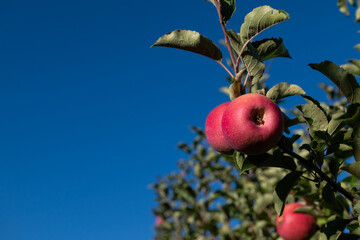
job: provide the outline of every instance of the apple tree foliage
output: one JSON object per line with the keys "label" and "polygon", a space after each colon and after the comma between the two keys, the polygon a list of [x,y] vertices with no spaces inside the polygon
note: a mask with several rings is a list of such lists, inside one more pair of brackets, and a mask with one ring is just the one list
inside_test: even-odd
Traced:
{"label": "apple tree foliage", "polygon": [[[153,211],[158,220],[155,228],[157,240],[168,239],[200,240],[213,239],[280,239],[275,229],[276,214],[281,215],[286,203],[293,202],[305,202],[307,206],[295,211],[317,216],[317,230],[311,239],[360,239],[360,180],[360,86],[355,76],[360,76],[360,60],[352,59],[348,63],[341,66],[329,61],[308,64],[311,68],[328,78],[330,82],[319,84],[330,101],[323,103],[306,94],[300,86],[283,82],[270,87],[266,86],[265,61],[277,57],[291,57],[281,38],[254,39],[264,31],[273,26],[289,19],[289,13],[266,6],[257,7],[245,16],[239,32],[228,29],[226,25],[235,11],[235,0],[208,0],[217,11],[229,54],[229,64],[223,64],[223,54],[214,42],[197,32],[188,30],[176,30],[159,38],[153,45],[181,49],[203,55],[219,63],[228,73],[231,80],[228,87],[223,89],[232,100],[241,95],[251,92],[261,93],[279,104],[294,95],[300,95],[305,103],[297,105],[294,109],[283,110],[285,121],[285,132],[277,146],[264,154],[251,156],[236,151],[232,156],[220,154],[210,147],[201,128],[192,127],[195,137],[192,143],[180,143],[178,147],[188,154],[188,158],[178,163],[179,170],[159,179],[152,186],[156,194],[157,207]],[[338,5],[341,12],[348,14],[348,4],[359,7],[359,2],[339,0]],[[360,11],[357,7],[356,21],[360,21]],[[355,49],[360,50],[359,44]]]}

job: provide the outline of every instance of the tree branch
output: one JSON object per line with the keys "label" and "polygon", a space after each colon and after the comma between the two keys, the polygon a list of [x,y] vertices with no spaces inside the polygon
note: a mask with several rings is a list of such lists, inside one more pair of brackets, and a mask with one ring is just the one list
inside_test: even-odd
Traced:
{"label": "tree branch", "polygon": [[295,158],[301,163],[309,169],[310,169],[314,171],[318,174],[320,178],[324,180],[329,184],[331,185],[333,189],[341,193],[348,199],[353,203],[357,203],[358,201],[351,193],[347,191],[343,188],[339,184],[335,182],[329,177],[319,168],[313,163],[310,161],[302,157],[296,153],[292,151],[281,145],[278,145],[284,152]]}

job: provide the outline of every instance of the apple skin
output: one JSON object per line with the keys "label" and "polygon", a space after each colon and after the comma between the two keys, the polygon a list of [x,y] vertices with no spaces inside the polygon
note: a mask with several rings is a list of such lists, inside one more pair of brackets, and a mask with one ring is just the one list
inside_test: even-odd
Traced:
{"label": "apple skin", "polygon": [[225,110],[230,103],[231,102],[226,102],[219,105],[212,110],[208,115],[206,119],[205,126],[205,131],[206,137],[209,143],[213,148],[219,152],[226,154],[230,154],[234,153],[232,148],[227,142],[224,136],[221,126],[221,122],[223,114]]}
{"label": "apple skin", "polygon": [[279,235],[286,240],[306,240],[310,238],[314,234],[316,230],[316,217],[308,214],[302,213],[294,213],[293,211],[298,208],[306,205],[299,203],[291,203],[286,205],[285,205],[282,216],[276,216],[276,229]]}
{"label": "apple skin", "polygon": [[232,101],[227,107],[223,115],[221,124],[224,136],[226,140],[232,148],[240,152],[250,155],[258,155],[266,152],[275,146],[282,136],[284,129],[284,120],[282,112],[274,102],[265,96],[257,93],[249,93],[240,96]]}

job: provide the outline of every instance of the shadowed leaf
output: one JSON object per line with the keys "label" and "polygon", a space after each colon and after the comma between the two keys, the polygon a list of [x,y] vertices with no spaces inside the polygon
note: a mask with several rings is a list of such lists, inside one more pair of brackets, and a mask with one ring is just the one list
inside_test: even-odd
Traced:
{"label": "shadowed leaf", "polygon": [[281,216],[286,202],[286,199],[288,195],[292,189],[297,183],[302,173],[297,171],[293,172],[291,172],[288,174],[281,180],[277,183],[274,193],[274,203],[275,209],[278,215]]}
{"label": "shadowed leaf", "polygon": [[292,171],[296,170],[296,165],[294,161],[291,157],[285,156],[274,156],[267,153],[259,155],[253,155],[246,157],[244,162],[243,163],[241,171],[243,172],[252,169],[260,167],[277,167],[287,169]]}
{"label": "shadowed leaf", "polygon": [[313,64],[309,64],[310,67],[322,73],[327,77],[334,83],[335,83],[348,100],[349,102],[353,103],[360,102],[360,87],[354,76],[342,68],[335,64],[329,61],[324,61],[324,62]]}
{"label": "shadowed leaf", "polygon": [[[262,77],[265,70],[265,66],[263,62],[261,61],[257,51],[251,44],[248,44],[245,48],[242,54],[242,59],[243,63],[248,71],[250,75],[253,79],[252,81],[252,85],[256,84],[261,78]],[[241,42],[239,35],[234,31],[232,30],[228,30],[227,33],[228,36],[232,47],[237,57],[239,55],[242,49],[243,45]]]}
{"label": "shadowed leaf", "polygon": [[188,30],[176,30],[169,33],[159,38],[152,46],[160,46],[180,49],[192,52],[197,53],[210,58],[216,61],[221,62],[222,58],[222,54],[220,50],[217,45],[207,38],[197,32]]}
{"label": "shadowed leaf", "polygon": [[257,49],[257,50],[261,60],[264,61],[268,59],[278,57],[282,57],[291,58],[288,51],[283,43],[283,41],[280,37],[279,39],[275,38],[271,38],[269,39],[264,39],[260,41],[256,41],[251,44]]}
{"label": "shadowed leaf", "polygon": [[[222,19],[225,23],[228,22],[235,11],[236,9],[236,1],[234,0],[221,0],[220,3],[221,3],[220,8],[221,13],[222,17]],[[213,0],[204,0],[210,2],[216,7],[215,1]]]}

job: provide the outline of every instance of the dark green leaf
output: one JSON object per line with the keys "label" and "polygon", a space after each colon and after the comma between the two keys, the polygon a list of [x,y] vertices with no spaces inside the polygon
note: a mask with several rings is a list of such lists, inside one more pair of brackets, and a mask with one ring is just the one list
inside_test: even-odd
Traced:
{"label": "dark green leaf", "polygon": [[267,92],[266,96],[274,101],[287,97],[297,95],[302,95],[306,94],[304,90],[300,87],[298,85],[286,83],[285,81],[274,86]]}
{"label": "dark green leaf", "polygon": [[332,135],[338,130],[344,126],[344,121],[338,118],[344,114],[340,112],[334,114],[329,122],[328,126],[328,130],[329,135]]}
{"label": "dark green leaf", "polygon": [[286,199],[288,195],[292,189],[298,182],[302,174],[301,172],[295,171],[296,172],[291,172],[288,174],[281,180],[277,183],[274,193],[274,202],[275,210],[280,217],[282,213],[286,202]]}
{"label": "dark green leaf", "polygon": [[291,58],[288,51],[283,43],[283,41],[280,37],[279,39],[275,38],[272,38],[268,39],[264,39],[260,41],[256,41],[251,44],[257,49],[257,50],[260,57],[261,61],[264,61],[271,58],[280,57],[284,57]]}
{"label": "dark green leaf", "polygon": [[288,13],[282,10],[278,10],[274,9],[269,6],[261,6],[256,8],[245,16],[244,22],[241,27],[240,32],[240,38],[242,43],[246,44],[252,40],[256,36],[263,31],[277,24],[290,18]]}
{"label": "dark green leaf", "polygon": [[179,143],[177,147],[187,153],[190,153],[191,151],[190,147],[186,144],[187,143],[182,142],[180,143]]}
{"label": "dark green leaf", "polygon": [[326,184],[322,190],[322,197],[325,202],[327,206],[338,211],[339,211],[339,207],[336,200],[333,188],[328,184]]}
{"label": "dark green leaf", "polygon": [[236,9],[236,4],[235,0],[221,0],[221,13],[223,20],[225,23],[228,22],[235,11]]}
{"label": "dark green leaf", "polygon": [[354,128],[352,139],[352,145],[354,152],[354,158],[356,162],[360,162],[360,126],[358,126]]}
{"label": "dark green leaf", "polygon": [[346,226],[351,220],[343,219],[336,217],[337,218],[327,223],[323,231],[325,231],[324,232],[328,238],[329,239],[335,234],[344,230]]}
{"label": "dark green leaf", "polygon": [[325,75],[327,77],[334,83],[335,83],[345,96],[348,100],[349,102],[354,103],[359,103],[360,101],[360,87],[354,76],[343,69],[337,65],[329,61],[324,61],[324,62],[313,64],[309,64],[311,68],[312,68],[319,71]]}
{"label": "dark green leaf", "polygon": [[287,169],[292,171],[296,170],[296,165],[294,161],[291,157],[287,156],[276,156],[266,153],[264,154],[247,156],[243,164],[242,168],[242,172],[252,169],[260,167],[275,167]]}
{"label": "dark green leaf", "polygon": [[[221,6],[220,4],[220,9],[222,17],[222,18],[225,23],[228,22],[235,11],[236,9],[236,4],[235,0],[220,0]],[[204,0],[211,2],[216,8],[216,4],[214,0]]]}
{"label": "dark green leaf", "polygon": [[221,62],[222,58],[222,54],[220,50],[217,45],[210,40],[204,36],[199,34],[198,32],[187,30],[176,30],[169,33],[159,38],[152,46],[160,46],[180,49],[192,52],[197,53],[210,58],[216,61]]}

